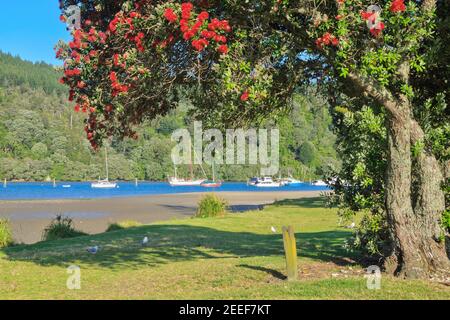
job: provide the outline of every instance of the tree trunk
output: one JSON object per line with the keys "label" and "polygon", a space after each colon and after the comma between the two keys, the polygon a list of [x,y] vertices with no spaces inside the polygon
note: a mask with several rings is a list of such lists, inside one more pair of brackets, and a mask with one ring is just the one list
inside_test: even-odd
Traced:
{"label": "tree trunk", "polygon": [[414,124],[411,120],[409,108],[397,104],[397,112],[388,116],[387,124],[388,130],[388,166],[386,176],[386,206],[388,219],[390,223],[393,242],[392,255],[385,262],[386,271],[408,278],[426,278],[435,273],[444,274],[448,273],[448,259],[443,245],[437,242],[440,233],[439,220],[444,208],[443,194],[440,188],[442,176],[437,160],[424,152],[416,159],[414,168],[417,175],[416,184],[412,185],[412,175],[413,169],[411,153],[411,139],[415,132]]}
{"label": "tree trunk", "polygon": [[[450,265],[445,246],[445,241],[441,240],[444,233],[440,224],[445,207],[445,196],[442,187],[444,180],[444,173],[436,157],[429,150],[423,150],[413,162],[413,170],[415,178],[413,199],[414,211],[423,239],[422,246],[422,254],[427,260],[430,273],[445,274],[450,273]],[[411,142],[415,143],[424,141],[425,135],[422,129],[416,121],[412,121]]]}

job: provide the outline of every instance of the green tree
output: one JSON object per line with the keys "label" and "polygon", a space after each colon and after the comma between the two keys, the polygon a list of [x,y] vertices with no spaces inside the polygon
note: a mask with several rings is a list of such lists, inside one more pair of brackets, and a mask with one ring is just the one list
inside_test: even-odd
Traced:
{"label": "green tree", "polygon": [[48,150],[47,145],[41,142],[38,142],[32,147],[31,152],[34,158],[38,160],[40,160],[46,157],[48,153]]}
{"label": "green tree", "polygon": [[[287,101],[300,83],[322,83],[329,88],[332,105],[340,102],[343,96],[360,100],[359,107],[366,105],[382,108],[386,115],[387,155],[385,190],[385,207],[389,224],[391,249],[385,264],[387,271],[409,277],[426,277],[433,272],[447,272],[450,268],[444,245],[436,240],[440,237],[440,219],[445,207],[445,198],[441,187],[443,173],[433,148],[419,148],[414,159],[411,149],[426,143],[427,133],[416,113],[423,105],[414,97],[420,90],[413,81],[414,75],[425,71],[430,63],[426,58],[436,23],[436,0],[413,1],[391,0],[378,2],[384,9],[380,17],[367,10],[367,2],[360,0],[338,1],[334,3],[310,1],[208,1],[210,15],[225,16],[230,21],[205,21],[199,13],[202,9],[172,1],[159,1],[134,9],[132,1],[118,1],[113,4],[99,0],[95,9],[79,0],[84,18],[99,21],[97,32],[109,30],[111,36],[85,41],[83,35],[89,29],[76,31],[72,45],[63,48],[62,58],[75,55],[85,56],[91,50],[98,50],[102,60],[117,61],[111,65],[78,63],[76,59],[67,65],[65,81],[70,85],[82,107],[92,109],[86,130],[93,146],[97,147],[103,136],[110,134],[135,136],[132,124],[165,113],[176,105],[178,85],[190,88],[197,116],[211,123],[243,125],[269,117],[277,117],[287,105]],[[233,31],[232,42],[218,49],[218,41],[207,42],[207,32],[216,30],[215,36],[229,37],[230,23]],[[184,20],[201,21],[199,28],[191,30],[188,22],[180,24],[179,16],[182,10]],[[133,41],[124,41],[130,32],[137,33]],[[119,68],[125,59],[129,67],[125,70]],[[244,18],[242,12],[251,12],[251,19]],[[62,1],[63,8],[75,1]],[[112,104],[115,113],[110,114]]]}
{"label": "green tree", "polygon": [[302,161],[305,165],[309,165],[315,160],[316,156],[316,152],[315,148],[313,144],[309,142],[304,142],[300,147],[298,151],[298,156],[301,162]]}

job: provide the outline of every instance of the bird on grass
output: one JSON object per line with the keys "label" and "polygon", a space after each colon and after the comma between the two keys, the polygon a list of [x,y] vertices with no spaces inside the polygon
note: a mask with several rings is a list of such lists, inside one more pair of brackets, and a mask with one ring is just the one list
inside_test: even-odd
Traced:
{"label": "bird on grass", "polygon": [[91,247],[87,249],[87,253],[88,252],[95,255],[96,254],[98,253],[99,249],[99,247],[97,246],[93,246],[95,247]]}
{"label": "bird on grass", "polygon": [[142,240],[142,246],[144,246],[148,245],[149,241],[149,239],[150,238],[146,237]]}
{"label": "bird on grass", "polygon": [[276,228],[272,226],[271,229],[272,233],[277,233],[277,232]]}

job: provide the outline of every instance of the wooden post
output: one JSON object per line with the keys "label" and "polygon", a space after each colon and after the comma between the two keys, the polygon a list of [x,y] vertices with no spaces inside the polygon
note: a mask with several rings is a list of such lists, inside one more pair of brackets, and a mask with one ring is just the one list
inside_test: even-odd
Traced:
{"label": "wooden post", "polygon": [[297,262],[297,252],[295,235],[294,228],[291,226],[287,227],[283,227],[283,236],[284,246],[286,258],[287,271],[288,281],[296,281],[298,277]]}

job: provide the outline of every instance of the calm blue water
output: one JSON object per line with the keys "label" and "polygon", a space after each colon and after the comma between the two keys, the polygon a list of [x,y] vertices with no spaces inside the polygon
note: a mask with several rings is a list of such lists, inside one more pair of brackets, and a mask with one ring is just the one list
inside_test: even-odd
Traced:
{"label": "calm blue water", "polygon": [[[183,193],[204,192],[250,192],[285,191],[322,191],[329,190],[325,187],[317,187],[307,184],[303,184],[295,186],[288,186],[280,188],[258,188],[249,186],[245,183],[225,183],[221,188],[215,189],[211,189],[200,187],[171,187],[168,183],[156,182],[154,183],[150,182],[140,183],[137,188],[134,183],[119,183],[119,188],[103,190],[99,189],[92,189],[90,183],[84,183],[60,182],[55,189],[52,183],[8,183],[7,188],[3,188],[0,184],[0,200],[39,200],[66,199],[91,199],[104,198],[127,197],[150,195]],[[63,188],[63,185],[71,185],[71,188]]]}

